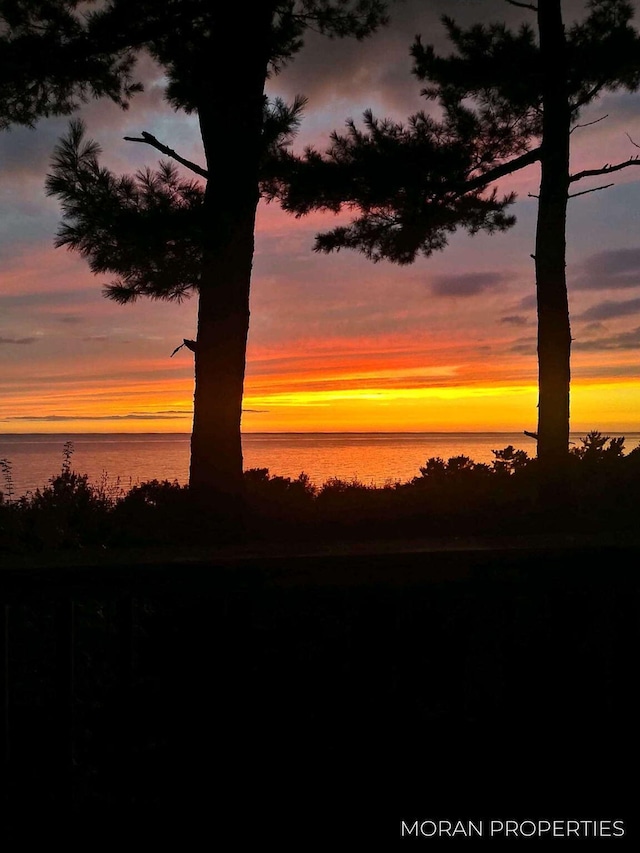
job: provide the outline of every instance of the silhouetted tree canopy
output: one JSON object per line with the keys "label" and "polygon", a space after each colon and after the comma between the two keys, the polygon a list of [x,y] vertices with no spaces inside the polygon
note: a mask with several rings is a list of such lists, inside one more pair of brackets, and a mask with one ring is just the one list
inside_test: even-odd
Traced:
{"label": "silhouetted tree canopy", "polygon": [[[61,35],[60,60],[90,42],[115,75],[96,80],[80,71],[64,77],[65,86],[57,96],[57,76],[51,71],[57,56],[52,48],[46,75],[40,62],[26,63],[22,89],[29,117],[73,110],[76,98],[107,93],[123,102],[139,87],[131,81],[134,61],[143,51],[158,63],[166,79],[166,99],[177,110],[197,115],[206,164],[193,164],[146,131],[132,140],[150,145],[199,176],[188,180],[168,164],[130,176],[115,176],[99,164],[99,147],[84,140],[82,125],[76,123],[57,149],[47,189],[62,200],[64,221],[57,242],[85,255],[95,273],[113,273],[118,277],[104,289],[107,296],[126,303],[140,296],[177,300],[198,290],[198,331],[195,346],[195,385],[190,484],[194,492],[215,502],[223,515],[238,503],[243,490],[240,426],[249,316],[249,297],[257,202],[280,169],[304,102],[265,102],[265,80],[280,70],[301,48],[308,27],[330,37],[364,37],[386,22],[386,3],[381,0],[265,0],[232,4],[215,0],[107,0],[82,13],[80,3],[59,3],[69,33]],[[19,7],[33,15],[31,53],[48,45],[46,38],[37,41],[38,27],[47,36],[49,6],[25,3]],[[47,111],[29,98],[29,81],[43,78],[56,105]],[[20,29],[5,16],[4,42],[15,48]]]}
{"label": "silhouetted tree canopy", "polygon": [[69,115],[90,98],[108,97],[125,108],[131,96],[143,88],[132,77],[136,58],[131,46],[111,39],[96,41],[94,30],[102,12],[96,9],[80,10],[93,4],[74,0],[0,0],[0,130],[15,125],[34,126],[38,119],[54,115]]}
{"label": "silhouetted tree canopy", "polygon": [[[56,247],[65,246],[80,253],[89,263],[94,274],[112,273],[118,276],[117,280],[104,286],[104,295],[121,304],[131,302],[142,296],[179,302],[198,290],[202,268],[204,246],[210,238],[203,219],[204,187],[203,179],[186,179],[176,164],[163,160],[155,171],[147,168],[132,175],[115,175],[100,164],[101,147],[94,140],[87,140],[85,127],[81,120],[73,120],[67,135],[56,147],[46,185],[47,194],[60,198],[63,218],[56,240]],[[265,99],[262,133],[262,169],[267,177],[275,172],[283,154],[291,143],[301,118],[305,100],[299,97],[290,105],[277,98],[270,102]]]}
{"label": "silhouetted tree canopy", "polygon": [[[448,236],[461,227],[469,232],[505,230],[516,221],[505,209],[516,199],[513,193],[499,195],[492,182],[540,159],[544,59],[533,27],[526,23],[513,32],[504,23],[476,24],[464,30],[446,15],[442,20],[454,50],[444,57],[417,37],[412,47],[415,76],[425,84],[421,94],[439,107],[440,119],[420,111],[403,123],[378,119],[369,111],[365,113],[362,127],[349,120],[346,133],[333,132],[331,147],[325,153],[309,148],[301,159],[290,155],[287,172],[272,186],[272,194],[281,198],[286,209],[301,216],[313,209],[357,211],[352,223],[317,236],[316,250],[358,249],[373,261],[385,258],[403,265],[447,246]],[[558,86],[566,86],[573,124],[577,123],[582,109],[604,92],[625,89],[633,92],[640,83],[640,38],[631,23],[634,7],[623,0],[590,0],[586,18],[566,29],[567,57],[566,82],[558,78]]]}
{"label": "silhouetted tree canopy", "polygon": [[302,161],[292,155],[283,159],[282,170],[269,188],[272,196],[281,198],[285,209],[300,215],[317,208],[338,212],[345,206],[361,213],[349,226],[342,226],[317,237],[316,250],[327,251],[343,248],[359,249],[374,262],[386,258],[401,264],[411,263],[419,253],[427,256],[447,246],[447,236],[462,226],[471,232],[505,230],[516,220],[504,211],[515,198],[512,192],[501,196],[495,189],[486,193],[484,183],[476,189],[468,189],[472,177],[485,173],[499,161],[500,155],[518,149],[512,138],[505,139],[499,128],[490,128],[468,110],[458,108],[439,121],[424,113],[413,115],[406,124],[377,120],[370,111],[365,114],[363,130],[350,120],[346,134],[333,133],[332,146],[324,156],[312,149],[307,150]]}
{"label": "silhouetted tree canopy", "polygon": [[333,133],[331,147],[323,154],[309,148],[301,158],[289,153],[285,171],[272,185],[272,194],[281,198],[285,208],[299,215],[314,209],[355,211],[352,221],[316,237],[316,251],[357,249],[374,261],[387,259],[404,265],[445,247],[451,233],[461,228],[472,234],[506,229],[516,220],[505,211],[515,199],[514,193],[499,196],[494,182],[540,160],[541,176],[534,260],[537,290],[539,386],[538,427],[536,435],[547,495],[559,496],[568,458],[570,362],[571,339],[566,280],[566,210],[571,184],[587,177],[609,174],[640,162],[636,155],[620,163],[570,174],[570,133],[579,126],[580,112],[604,92],[635,91],[640,84],[640,36],[631,23],[634,9],[627,0],[588,0],[584,19],[565,27],[561,0],[538,0],[537,5],[516,3],[537,22],[537,33],[527,21],[513,32],[502,23],[480,23],[464,29],[447,16],[442,19],[454,51],[443,56],[417,38],[412,47],[415,76],[425,84],[421,94],[438,108],[438,118],[417,112],[405,124],[378,120],[369,112],[364,115],[364,129],[349,121],[346,133]]}

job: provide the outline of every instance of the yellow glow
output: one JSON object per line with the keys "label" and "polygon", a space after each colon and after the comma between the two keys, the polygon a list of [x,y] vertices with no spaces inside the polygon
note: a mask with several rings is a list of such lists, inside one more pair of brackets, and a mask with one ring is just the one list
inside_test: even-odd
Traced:
{"label": "yellow glow", "polygon": [[[299,383],[291,382],[294,389],[285,393],[286,377],[277,377],[270,394],[267,383],[247,383],[242,427],[245,432],[384,431],[512,431],[535,430],[537,421],[537,389],[535,384],[466,384],[431,387],[383,387],[334,387],[335,376],[327,371],[325,387],[307,391],[300,390]],[[3,404],[0,433],[60,432],[190,432],[192,419],[192,380],[162,378],[155,382],[149,380],[106,385],[91,389],[82,385],[36,393],[17,389]],[[573,430],[603,429],[618,432],[640,431],[640,380],[596,382],[573,380],[571,402]]]}
{"label": "yellow glow", "polygon": [[530,428],[535,424],[537,391],[534,386],[462,386],[453,388],[365,389],[336,390],[303,393],[263,395],[244,399],[246,408],[260,411],[244,413],[243,428],[247,431],[405,431],[507,430]]}
{"label": "yellow glow", "polygon": [[607,430],[619,432],[640,430],[640,381],[629,382],[584,383],[574,383],[571,399],[571,423],[574,430],[594,429]]}

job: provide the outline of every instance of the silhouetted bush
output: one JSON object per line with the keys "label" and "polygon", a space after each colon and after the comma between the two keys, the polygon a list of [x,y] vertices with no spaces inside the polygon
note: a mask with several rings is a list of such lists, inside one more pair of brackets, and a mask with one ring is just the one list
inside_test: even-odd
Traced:
{"label": "silhouetted bush", "polygon": [[108,520],[111,502],[103,491],[90,483],[87,475],[78,474],[71,469],[72,443],[68,441],[64,446],[61,472],[50,479],[45,487],[11,502],[5,509],[12,527],[9,538],[14,546],[19,545],[36,550],[70,548],[101,543],[107,534],[109,525]]}
{"label": "silhouetted bush", "polygon": [[192,515],[190,511],[188,489],[173,481],[155,479],[135,486],[120,500],[112,508],[112,544],[116,545],[161,544],[179,541],[191,532]]}
{"label": "silhouetted bush", "polygon": [[302,472],[296,479],[269,474],[268,468],[255,468],[246,470],[244,475],[246,494],[247,519],[250,530],[258,535],[273,532],[274,528],[279,529],[302,525],[306,530],[312,521],[314,512],[314,500],[317,494],[317,490],[306,473]]}
{"label": "silhouetted bush", "polygon": [[[245,471],[246,502],[242,539],[314,539],[490,535],[545,532],[545,509],[537,494],[537,461],[511,445],[495,450],[492,464],[477,463],[465,455],[427,459],[419,475],[404,483],[377,487],[354,480],[330,479],[317,488],[303,472],[296,478],[271,475],[265,467]],[[69,548],[214,544],[225,540],[225,524],[205,502],[196,506],[188,489],[177,482],[150,480],[122,493],[92,484],[86,475],[71,470],[72,444],[64,449],[62,469],[44,488],[15,499],[10,461],[0,460],[4,489],[0,496],[0,548],[9,551]],[[640,447],[624,455],[624,438],[614,439],[592,430],[570,451],[569,498],[562,521],[567,532],[634,529],[640,495]]]}

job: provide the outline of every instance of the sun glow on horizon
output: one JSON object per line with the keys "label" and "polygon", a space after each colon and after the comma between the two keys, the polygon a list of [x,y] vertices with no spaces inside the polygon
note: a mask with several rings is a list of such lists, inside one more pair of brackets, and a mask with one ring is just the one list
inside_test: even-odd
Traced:
{"label": "sun glow on horizon", "polygon": [[[316,390],[251,394],[251,389],[245,394],[242,426],[244,432],[507,432],[535,429],[537,418],[537,387],[533,384],[472,384],[429,387],[396,387],[328,388]],[[81,394],[76,401],[72,395],[62,407],[60,397],[40,401],[36,414],[26,395],[22,397],[14,415],[0,417],[0,433],[161,433],[190,432],[192,417],[189,395],[180,395],[175,387],[165,390],[159,382],[155,392],[148,384],[139,395],[122,396],[114,389],[91,399]],[[640,380],[598,382],[574,381],[571,394],[572,430],[604,429],[617,432],[640,431]]]}

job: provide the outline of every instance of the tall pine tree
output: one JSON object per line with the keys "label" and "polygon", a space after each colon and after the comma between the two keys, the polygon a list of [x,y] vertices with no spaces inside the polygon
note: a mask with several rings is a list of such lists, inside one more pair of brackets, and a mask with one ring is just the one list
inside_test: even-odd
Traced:
{"label": "tall pine tree", "polygon": [[331,147],[324,156],[310,149],[302,159],[288,155],[289,175],[273,183],[272,190],[290,211],[300,214],[315,208],[337,211],[346,206],[358,213],[350,224],[318,236],[316,250],[358,249],[375,262],[384,258],[404,265],[445,247],[448,235],[459,228],[474,232],[504,230],[516,220],[506,212],[515,195],[498,196],[495,181],[539,161],[541,172],[535,251],[535,265],[538,317],[539,401],[537,437],[539,463],[548,495],[553,495],[564,481],[568,456],[571,339],[565,270],[567,205],[572,185],[583,178],[608,174],[639,163],[637,157],[571,175],[569,163],[570,135],[584,109],[606,91],[637,89],[640,83],[640,37],[632,25],[633,6],[625,0],[589,0],[584,19],[566,28],[562,15],[562,0],[538,0],[537,4],[504,0],[532,17],[513,32],[504,23],[478,24],[463,30],[449,16],[442,19],[455,52],[443,57],[417,39],[412,48],[415,75],[426,84],[422,95],[441,106],[441,120],[420,112],[404,124],[377,120],[367,112],[363,130],[350,121],[346,134],[334,134]]}
{"label": "tall pine tree", "polygon": [[[106,293],[121,301],[141,295],[175,298],[187,280],[198,292],[198,327],[195,348],[195,385],[190,477],[191,491],[233,514],[242,497],[242,456],[240,426],[249,314],[249,294],[254,246],[255,219],[267,146],[273,143],[272,131],[264,117],[274,118],[274,110],[265,112],[264,92],[266,80],[301,49],[305,32],[310,26],[330,37],[365,37],[386,21],[384,0],[262,0],[234,3],[217,0],[107,0],[81,19],[74,13],[77,2],[0,2],[5,24],[4,42],[15,58],[24,17],[29,18],[29,54],[22,54],[20,69],[12,71],[13,79],[25,80],[22,90],[29,105],[29,80],[41,80],[57,111],[72,111],[74,95],[86,93],[87,83],[82,73],[70,77],[58,91],[57,59],[92,45],[97,57],[123,63],[118,80],[128,81],[131,58],[146,50],[161,66],[167,78],[166,98],[177,109],[197,116],[206,161],[202,167],[189,163],[148,133],[139,138],[206,178],[202,197],[196,200],[197,189],[166,167],[136,179],[114,179],[118,186],[97,166],[97,194],[80,213],[69,200],[74,191],[68,159],[74,141],[82,148],[82,128],[76,124],[66,144],[67,163],[55,170],[48,188],[69,202],[62,240],[95,261],[95,269],[108,269],[99,242],[92,245],[89,234],[70,236],[88,224],[92,207],[100,222],[100,192],[106,191],[111,209],[119,193],[131,229],[141,228],[153,241],[153,216],[157,225],[159,209],[163,204],[189,245],[187,268],[181,273],[177,253],[164,271],[154,260],[137,257],[131,243],[119,253],[115,271],[125,278]],[[38,42],[38,18],[44,5],[48,15],[58,10],[71,22],[60,43],[54,41],[47,55],[47,69],[38,58],[39,47],[50,47],[44,33]],[[98,155],[95,148],[84,151],[84,166]],[[176,272],[176,288],[168,280],[167,271]],[[122,265],[128,251],[131,264],[129,272]],[[10,13],[14,6],[21,12],[15,21]],[[63,188],[64,167],[71,183]],[[184,222],[195,229],[185,237]],[[113,244],[113,234],[105,231],[104,238]],[[156,260],[167,260],[164,248]],[[33,105],[32,115],[43,113]]]}

